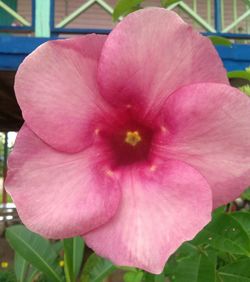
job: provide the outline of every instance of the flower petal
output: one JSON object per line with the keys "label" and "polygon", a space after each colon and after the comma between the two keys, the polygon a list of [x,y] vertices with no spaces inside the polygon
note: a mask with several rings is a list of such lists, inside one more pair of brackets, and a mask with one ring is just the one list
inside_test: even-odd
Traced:
{"label": "flower petal", "polygon": [[168,98],[165,109],[165,125],[169,132],[166,144],[158,147],[161,157],[172,158],[184,161],[199,171],[207,180],[212,189],[214,205],[216,207],[233,200],[250,184],[250,99],[235,88],[222,84],[204,83],[184,87],[176,92]]}
{"label": "flower petal", "polygon": [[44,141],[58,150],[68,152],[76,152],[81,150],[92,143],[93,127],[93,119],[99,110],[99,106],[103,104],[102,98],[98,92],[96,77],[97,66],[99,58],[106,36],[96,35],[89,35],[71,39],[50,41],[40,46],[30,55],[23,62],[17,72],[15,83],[15,90],[18,102],[22,110],[23,116],[29,127]]}
{"label": "flower petal", "polygon": [[109,259],[118,265],[138,267],[150,272],[157,273],[161,272],[167,259],[184,241],[192,239],[209,221],[212,206],[211,202],[211,192],[206,181],[191,167],[183,163],[176,161],[171,161],[150,168],[149,167],[125,170],[121,178],[122,195],[121,203],[115,216],[106,224],[92,231],[84,236],[86,242],[96,253]]}
{"label": "flower petal", "polygon": [[193,83],[202,82],[211,82],[228,83],[225,70],[217,53],[209,39],[204,37],[195,31],[180,18],[176,13],[159,8],[147,8],[128,15],[111,33],[108,37],[103,48],[98,70],[98,80],[101,87],[101,94],[111,103],[116,105],[127,104],[129,105],[134,104],[146,112],[160,108],[168,95],[180,87]]}
{"label": "flower petal", "polygon": [[41,141],[28,127],[24,125],[18,135],[14,149],[9,158],[9,166],[7,178],[5,184],[6,189],[11,195],[16,205],[20,218],[27,227],[33,231],[50,238],[60,238],[71,237],[82,234],[108,221],[115,214],[120,198],[120,189],[116,181],[108,175],[105,160],[105,156],[98,154],[94,147],[88,149],[80,153],[72,154],[61,153],[51,148]]}

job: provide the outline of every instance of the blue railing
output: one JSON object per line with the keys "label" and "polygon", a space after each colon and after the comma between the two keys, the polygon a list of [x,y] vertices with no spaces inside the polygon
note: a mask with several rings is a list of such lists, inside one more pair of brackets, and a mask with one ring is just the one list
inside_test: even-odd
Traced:
{"label": "blue railing", "polygon": [[[57,37],[62,34],[110,33],[109,29],[70,28],[69,24],[91,6],[97,4],[100,6],[111,16],[114,9],[103,0],[88,0],[75,10],[67,15],[58,22],[58,17],[56,17],[55,4],[55,0],[32,0],[29,13],[31,16],[30,22],[15,11],[7,8],[9,14],[22,25],[20,26],[0,26],[0,70],[16,70],[25,57],[33,51],[37,47],[44,42],[52,38]],[[227,21],[225,26],[223,10],[225,6],[224,0],[201,0],[211,4],[212,2],[214,6],[208,5],[211,8],[206,19],[203,12],[203,17],[200,16],[195,7],[190,7],[183,0],[167,8],[176,10],[180,9],[186,12],[194,22],[196,26],[203,27],[203,30],[206,35],[217,35],[233,39],[237,43],[230,47],[219,46],[217,49],[222,59],[227,70],[238,70],[246,68],[250,65],[250,46],[246,44],[241,44],[247,42],[250,38],[250,34],[237,32],[237,27],[233,31],[235,32],[227,32],[230,26],[234,26],[250,13],[250,0],[247,0],[249,9],[244,12],[239,18],[235,18],[233,22]],[[3,0],[0,0],[0,9],[3,8]],[[14,36],[19,32],[23,36]],[[235,2],[241,0],[232,0]]]}
{"label": "blue railing", "polygon": [[[0,32],[17,33],[28,33],[38,37],[53,37],[62,34],[75,34],[98,33],[107,33],[111,30],[100,28],[96,29],[76,28],[72,28],[68,27],[69,24],[92,6],[97,4],[111,16],[114,9],[104,0],[89,0],[81,5],[71,13],[63,18],[59,23],[55,23],[55,0],[31,0],[31,22],[28,21],[16,11],[12,9],[2,0],[0,0],[0,9],[2,9],[17,21],[22,26],[0,25]],[[242,0],[233,0],[230,7],[234,16],[229,23],[225,19],[225,14],[226,8],[229,3],[228,1],[224,3],[224,0],[201,0],[207,3],[206,9],[207,15],[200,16],[201,12],[197,9],[197,4],[199,0],[192,0],[193,4],[189,5],[184,1],[180,1],[166,8],[184,12],[189,16],[191,22],[200,27],[200,30],[206,34],[210,34],[222,36],[229,38],[240,39],[250,39],[250,23],[249,19],[250,15],[250,0],[244,0],[244,4]],[[245,32],[237,31],[236,27],[243,22],[246,27]],[[239,16],[239,7],[242,11],[243,4],[245,9]]]}

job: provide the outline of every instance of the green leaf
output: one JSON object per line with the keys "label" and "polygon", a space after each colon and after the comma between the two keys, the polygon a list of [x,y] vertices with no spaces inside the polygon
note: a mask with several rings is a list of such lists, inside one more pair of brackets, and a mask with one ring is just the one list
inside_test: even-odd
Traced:
{"label": "green leaf", "polygon": [[0,282],[16,282],[15,278],[15,274],[13,272],[9,271],[0,271]]}
{"label": "green leaf", "polygon": [[64,280],[60,274],[59,269],[56,263],[57,256],[49,241],[36,234],[31,232],[21,225],[16,225],[11,227],[7,228],[6,237],[12,248],[31,264],[35,267],[42,272],[47,275],[51,282],[61,282]]}
{"label": "green leaf", "polygon": [[114,9],[113,16],[113,20],[116,21],[121,16],[126,15],[136,10],[140,9],[140,4],[145,0],[119,0],[115,6]]}
{"label": "green leaf", "polygon": [[188,242],[186,242],[182,244],[178,249],[168,260],[166,265],[165,266],[164,270],[164,274],[169,277],[175,276],[175,270],[179,262],[180,262],[191,257],[197,253],[197,247]]}
{"label": "green leaf", "polygon": [[64,269],[65,269],[66,281],[73,282],[74,280],[75,282],[78,275],[82,262],[84,250],[84,243],[82,238],[80,237],[73,237],[75,238],[65,239],[63,240],[64,250],[64,260],[65,264]]}
{"label": "green leaf", "polygon": [[17,282],[27,282],[25,281],[27,270],[28,272],[28,262],[20,255],[16,252],[15,254],[14,263],[14,269],[17,280]]}
{"label": "green leaf", "polygon": [[250,214],[249,212],[245,212],[240,211],[236,212],[235,212],[231,214],[232,217],[237,220],[244,230],[245,230],[249,237],[250,237]]}
{"label": "green leaf", "polygon": [[226,265],[226,266],[219,268],[218,273],[219,274],[217,274],[219,278],[218,281],[229,282],[250,282],[250,259],[248,258],[243,258],[245,259],[241,259],[234,263]]}
{"label": "green leaf", "polygon": [[79,272],[81,267],[84,254],[84,249],[85,245],[83,239],[84,238],[79,237],[75,237],[73,241],[73,271],[76,278],[79,274]]}
{"label": "green leaf", "polygon": [[175,265],[172,262],[172,270],[168,274],[170,277],[171,281],[180,282],[216,282],[216,251],[209,249],[202,249],[195,246],[189,243],[185,243],[179,248],[174,257]]}
{"label": "green leaf", "polygon": [[32,282],[36,281],[36,277],[39,276],[40,273],[39,272],[36,268],[31,265],[29,265],[29,268],[26,280],[24,281],[27,282]]}
{"label": "green leaf", "polygon": [[221,214],[213,219],[196,237],[192,242],[197,245],[204,244],[210,245],[218,250],[235,254],[242,255],[250,256],[250,239],[246,231],[238,221],[238,220],[234,218],[231,214]]}
{"label": "green leaf", "polygon": [[63,241],[61,240],[54,242],[52,245],[53,248],[57,254],[60,254],[62,252],[63,248]]}
{"label": "green leaf", "polygon": [[100,282],[110,274],[116,269],[114,265],[109,261],[96,255],[97,254],[92,254],[88,259],[84,266],[81,278],[81,282]]}
{"label": "green leaf", "polygon": [[177,282],[205,282],[203,281],[210,282],[215,282],[215,272],[216,264],[211,262],[207,256],[203,254],[199,254],[199,255],[194,256],[182,261],[177,267],[176,271],[175,280]]}
{"label": "green leaf", "polygon": [[16,252],[15,251],[14,265],[14,269],[16,276],[17,282],[33,282],[35,278],[38,274],[39,273],[38,270],[31,265],[20,255]]}
{"label": "green leaf", "polygon": [[154,280],[154,282],[165,282],[166,280],[164,273],[159,274],[161,275],[155,275]]}
{"label": "green leaf", "polygon": [[245,200],[250,201],[250,188],[247,189],[241,194],[241,198]]}
{"label": "green leaf", "polygon": [[227,73],[228,78],[238,78],[245,79],[250,81],[250,72],[246,71],[231,71]]}
{"label": "green leaf", "polygon": [[221,215],[221,214],[225,214],[226,208],[226,206],[222,205],[224,206],[221,206],[215,209],[212,213],[212,217],[214,218]]}
{"label": "green leaf", "polygon": [[73,238],[63,239],[64,253],[64,269],[66,280],[68,282],[74,282],[76,281],[75,278],[73,271]]}
{"label": "green leaf", "polygon": [[214,45],[217,45],[230,46],[228,47],[232,46],[232,42],[226,38],[217,36],[209,36],[207,37],[211,40]]}
{"label": "green leaf", "polygon": [[135,271],[131,272],[126,272],[123,277],[124,282],[141,282],[143,278],[144,274],[143,271],[137,270],[139,271],[133,272]]}
{"label": "green leaf", "polygon": [[166,278],[164,274],[165,273],[161,273],[160,275],[151,274],[151,273],[144,272],[143,279],[142,281],[145,282],[166,282]]}
{"label": "green leaf", "polygon": [[147,272],[144,272],[143,280],[141,281],[146,282],[155,282],[155,275]]}
{"label": "green leaf", "polygon": [[[246,85],[244,85],[238,88],[241,92],[245,93],[246,95],[250,97],[250,85],[248,84]],[[249,200],[249,194],[250,194],[248,190],[248,192],[244,192],[246,193],[242,195],[243,198],[247,196]]]}

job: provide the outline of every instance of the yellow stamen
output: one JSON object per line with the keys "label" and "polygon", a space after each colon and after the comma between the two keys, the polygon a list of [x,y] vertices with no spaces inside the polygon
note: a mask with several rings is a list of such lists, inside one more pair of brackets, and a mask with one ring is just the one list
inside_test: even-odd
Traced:
{"label": "yellow stamen", "polygon": [[126,135],[125,142],[133,146],[135,146],[141,141],[141,137],[138,132],[139,131],[127,131]]}
{"label": "yellow stamen", "polygon": [[161,126],[161,131],[165,133],[167,130],[165,126]]}
{"label": "yellow stamen", "polygon": [[113,176],[113,172],[111,170],[107,170],[106,173],[108,176],[112,177]]}
{"label": "yellow stamen", "polygon": [[154,172],[156,169],[156,165],[152,165],[150,168],[150,171]]}
{"label": "yellow stamen", "polygon": [[64,267],[64,261],[62,260],[59,261],[59,266],[62,267]]}
{"label": "yellow stamen", "polygon": [[9,266],[8,262],[4,261],[2,262],[1,263],[1,267],[4,268],[8,268],[8,264]]}

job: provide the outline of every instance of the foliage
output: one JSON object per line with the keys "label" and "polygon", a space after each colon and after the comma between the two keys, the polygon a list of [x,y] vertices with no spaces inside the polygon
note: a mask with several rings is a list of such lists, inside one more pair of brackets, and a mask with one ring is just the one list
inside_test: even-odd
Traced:
{"label": "foliage", "polygon": [[232,46],[232,45],[231,41],[226,38],[217,36],[208,36],[208,37],[212,42],[215,45],[219,45],[230,46],[228,47]]}
{"label": "foliage", "polygon": [[115,270],[115,266],[109,261],[96,255],[97,254],[92,254],[88,259],[85,265],[84,264],[83,272],[81,278],[81,282],[102,282],[105,277],[106,277]]}
{"label": "foliage", "polygon": [[14,273],[13,273],[9,271],[0,271],[0,282],[16,282],[15,276]]}
{"label": "foliage", "polygon": [[141,8],[141,3],[145,0],[118,0],[114,9],[113,16],[113,20],[116,21],[122,16],[124,16]]}
{"label": "foliage", "polygon": [[243,192],[245,193],[242,193],[241,197],[242,199],[250,201],[250,188],[247,189]]}
{"label": "foliage", "polygon": [[[12,202],[12,200],[10,196],[11,195],[7,195],[7,201],[8,203]],[[1,193],[0,194],[0,203],[2,203],[3,199],[2,200],[3,197]]]}
{"label": "foliage", "polygon": [[239,86],[239,90],[246,94],[246,95],[250,96],[250,85],[248,84],[240,87]]}
{"label": "foliage", "polygon": [[[83,264],[84,245],[81,238],[77,238],[67,239],[62,242],[58,241],[53,243],[28,230],[22,225],[14,226],[7,229],[6,235],[7,239],[16,252],[14,267],[17,280],[21,282],[29,282],[33,281],[34,277],[40,281],[60,281],[73,282],[78,281],[79,277],[81,282],[101,282],[117,269],[123,270],[124,274],[123,278],[124,282],[161,282],[165,281],[166,277],[172,282],[228,282],[239,281],[250,282],[250,211],[227,212],[224,206],[214,211],[212,220],[192,241],[186,242],[171,256],[166,265],[164,271],[161,275],[153,275],[138,269],[126,267],[116,267],[109,261],[94,254],[85,259]],[[62,253],[62,248],[64,248],[64,276],[59,266],[60,257]]]}
{"label": "foliage", "polygon": [[36,234],[31,232],[21,225],[18,225],[7,228],[6,237],[10,244],[12,248],[16,251],[15,262],[15,272],[17,276],[19,281],[32,281],[32,277],[35,275],[34,272],[41,272],[49,278],[51,282],[55,281],[60,282],[62,281],[62,275],[61,270],[57,262],[58,255],[52,247],[49,241],[43,238]]}
{"label": "foliage", "polygon": [[250,81],[250,73],[246,71],[242,70],[243,71],[231,71],[227,73],[229,79],[230,78],[237,78],[244,79]]}
{"label": "foliage", "polygon": [[82,239],[83,238],[76,237],[74,238],[65,239],[63,240],[64,252],[64,259],[65,263],[64,270],[65,268],[66,281],[76,281],[77,278],[80,270],[84,252],[84,243]]}

